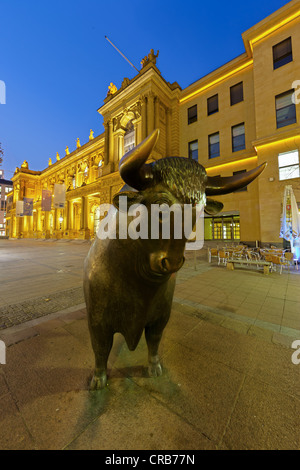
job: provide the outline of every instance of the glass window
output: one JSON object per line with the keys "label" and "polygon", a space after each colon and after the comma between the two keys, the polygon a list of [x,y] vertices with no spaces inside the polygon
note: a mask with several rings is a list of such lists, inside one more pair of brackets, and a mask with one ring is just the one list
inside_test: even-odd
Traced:
{"label": "glass window", "polygon": [[204,222],[204,230],[205,240],[240,240],[240,215],[233,215],[235,216],[228,215],[230,216],[216,217],[205,217]]}
{"label": "glass window", "polygon": [[240,124],[232,127],[232,150],[233,152],[245,149],[245,129],[244,122]]}
{"label": "glass window", "polygon": [[241,82],[231,87],[230,88],[230,98],[231,106],[240,102],[243,101],[243,82]]}
{"label": "glass window", "polygon": [[196,141],[189,142],[188,145],[188,154],[189,158],[196,160],[198,163],[198,140],[194,140]]}
{"label": "glass window", "polygon": [[220,218],[213,218],[213,234],[214,240],[223,239],[223,220],[220,216]]}
{"label": "glass window", "polygon": [[240,220],[239,216],[234,216],[233,219],[233,236],[234,240],[239,240],[240,238]]}
{"label": "glass window", "polygon": [[[240,192],[247,191],[247,186],[244,187],[239,189],[233,192]],[[233,172],[233,175],[244,173],[247,171],[245,170],[238,170],[240,171]]]}
{"label": "glass window", "polygon": [[273,62],[274,70],[292,61],[293,60],[292,49],[291,36],[283,41],[274,46],[273,47]]}
{"label": "glass window", "polygon": [[219,111],[218,104],[218,94],[215,95],[207,99],[207,114],[210,115],[215,113]]}
{"label": "glass window", "polygon": [[295,151],[283,153],[278,155],[279,176],[279,180],[285,180],[294,178],[298,178],[300,177],[299,166],[299,154],[298,150],[293,150]]}
{"label": "glass window", "polygon": [[195,105],[189,108],[188,109],[188,124],[190,124],[197,121],[197,105]]}
{"label": "glass window", "polygon": [[208,136],[209,150],[209,158],[214,158],[220,156],[220,151],[219,136],[219,132],[218,132]]}
{"label": "glass window", "polygon": [[277,128],[279,128],[290,125],[297,122],[296,119],[296,107],[292,100],[293,95],[295,90],[289,91],[276,96],[275,98],[276,108],[276,118]]}
{"label": "glass window", "polygon": [[75,175],[72,179],[72,183],[73,189],[76,189],[76,179]]}

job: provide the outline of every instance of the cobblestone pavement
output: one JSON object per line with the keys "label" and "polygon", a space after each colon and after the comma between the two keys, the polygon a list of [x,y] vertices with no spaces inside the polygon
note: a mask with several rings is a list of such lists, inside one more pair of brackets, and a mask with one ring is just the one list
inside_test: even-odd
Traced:
{"label": "cobblestone pavement", "polygon": [[0,330],[26,322],[73,306],[78,305],[84,302],[83,291],[82,287],[79,287],[54,293],[48,296],[39,297],[15,304],[3,307],[0,308]]}

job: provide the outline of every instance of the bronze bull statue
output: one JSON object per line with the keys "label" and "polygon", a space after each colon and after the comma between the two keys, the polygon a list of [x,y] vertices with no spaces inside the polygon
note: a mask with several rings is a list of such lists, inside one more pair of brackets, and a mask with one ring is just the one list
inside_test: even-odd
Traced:
{"label": "bronze bull statue", "polygon": [[[118,224],[114,238],[96,238],[85,261],[84,289],[91,340],[95,356],[95,370],[90,386],[91,390],[103,389],[107,384],[107,363],[113,342],[114,333],[119,332],[124,336],[129,349],[134,351],[144,330],[148,349],[149,376],[160,376],[162,372],[158,350],[163,331],[169,319],[171,310],[177,272],[183,265],[185,248],[187,237],[164,239],[160,237],[156,239],[122,239]],[[264,164],[251,171],[229,177],[208,177],[203,166],[195,161],[181,157],[169,157],[146,164],[147,159],[156,143],[159,133],[157,129],[146,139],[122,158],[119,165],[120,175],[126,184],[113,199],[114,206],[109,216],[118,220],[120,196],[126,196],[129,204],[140,203],[147,207],[155,203],[171,205],[176,204],[182,206],[186,204],[196,205],[200,203],[205,204],[205,211],[210,214],[218,213],[224,205],[205,197],[212,195],[220,195],[232,192],[247,185],[257,177],[264,169]]]}

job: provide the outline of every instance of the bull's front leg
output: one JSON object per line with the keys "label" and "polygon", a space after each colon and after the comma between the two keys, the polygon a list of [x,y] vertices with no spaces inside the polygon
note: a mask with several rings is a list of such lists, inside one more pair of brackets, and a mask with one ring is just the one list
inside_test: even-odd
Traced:
{"label": "bull's front leg", "polygon": [[148,363],[149,361],[148,370],[149,376],[153,377],[162,376],[162,368],[158,352],[159,346],[161,340],[164,327],[158,324],[154,325],[146,326],[145,329],[145,336],[148,348]]}
{"label": "bull's front leg", "polygon": [[107,383],[107,365],[109,354],[111,350],[113,342],[113,334],[109,332],[98,326],[96,327],[90,326],[90,332],[95,358],[95,365],[94,374],[90,384],[90,390],[100,390],[106,387]]}

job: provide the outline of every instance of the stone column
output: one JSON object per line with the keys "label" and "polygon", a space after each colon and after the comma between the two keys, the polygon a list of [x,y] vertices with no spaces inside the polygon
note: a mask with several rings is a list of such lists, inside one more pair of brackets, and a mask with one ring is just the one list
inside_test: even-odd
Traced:
{"label": "stone column", "polygon": [[155,124],[154,125],[155,129],[158,129],[159,127],[159,115],[160,105],[160,101],[158,97],[155,98],[154,107],[155,105],[154,112],[154,120]]}
{"label": "stone column", "polygon": [[144,140],[147,136],[147,108],[146,97],[143,96],[141,99],[141,129],[142,127],[141,136],[141,140]]}
{"label": "stone column", "polygon": [[111,119],[108,122],[108,132],[109,136],[108,145],[108,161],[111,161],[111,163],[114,159],[113,136],[113,123]]}
{"label": "stone column", "polygon": [[105,138],[104,155],[104,165],[107,165],[109,160],[109,129],[108,122],[106,122],[104,126],[105,128]]}
{"label": "stone column", "polygon": [[171,155],[171,112],[169,108],[166,108],[166,154],[167,156]]}
{"label": "stone column", "polygon": [[64,217],[63,224],[63,230],[67,230],[68,228],[69,206],[69,202],[67,199],[65,202],[64,212],[63,219]]}
{"label": "stone column", "polygon": [[80,226],[80,230],[86,229],[85,228],[85,196],[82,196],[81,199],[81,203]]}
{"label": "stone column", "polygon": [[153,92],[149,92],[148,96],[147,111],[147,135],[149,135],[154,129],[154,94]]}
{"label": "stone column", "polygon": [[73,203],[70,199],[68,202],[68,211],[67,228],[68,230],[72,230],[74,229],[73,214]]}

